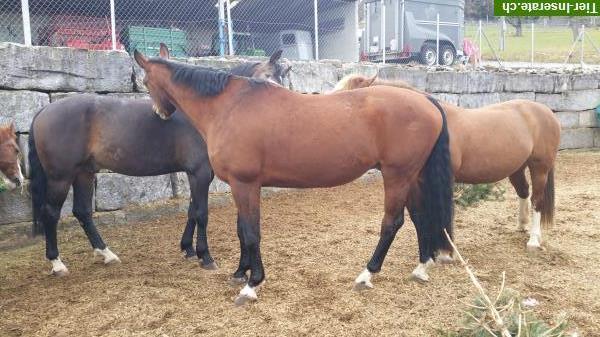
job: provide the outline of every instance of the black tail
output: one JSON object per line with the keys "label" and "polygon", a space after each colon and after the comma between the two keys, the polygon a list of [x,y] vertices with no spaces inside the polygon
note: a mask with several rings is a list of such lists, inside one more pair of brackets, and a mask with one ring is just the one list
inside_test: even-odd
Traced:
{"label": "black tail", "polygon": [[29,155],[28,155],[30,166],[30,182],[33,216],[33,223],[32,232],[33,236],[43,233],[44,229],[41,220],[41,210],[46,198],[47,178],[38,156],[35,141],[34,131],[33,125],[35,121],[35,117],[30,128],[29,137]]}
{"label": "black tail", "polygon": [[428,95],[428,98],[439,110],[442,116],[443,123],[441,132],[436,142],[423,170],[420,189],[421,191],[421,214],[423,237],[425,248],[432,258],[439,249],[443,249],[452,252],[451,247],[444,233],[444,228],[452,238],[453,232],[452,224],[453,222],[453,189],[454,179],[451,161],[449,142],[449,134],[445,112],[439,103],[433,98]]}

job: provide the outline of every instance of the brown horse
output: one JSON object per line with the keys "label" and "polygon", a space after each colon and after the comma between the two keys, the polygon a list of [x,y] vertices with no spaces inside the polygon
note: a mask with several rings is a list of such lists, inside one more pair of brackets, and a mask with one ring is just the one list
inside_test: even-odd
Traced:
{"label": "brown horse", "polygon": [[[56,227],[64,201],[71,186],[73,187],[73,215],[78,219],[96,255],[102,256],[105,265],[121,261],[107,246],[97,230],[92,217],[95,174],[99,169],[109,169],[114,172],[132,176],[149,176],[180,172],[187,173],[190,189],[190,199],[187,222],[179,245],[187,258],[199,258],[202,268],[217,269],[209,250],[206,233],[208,218],[208,196],[209,186],[214,176],[208,158],[204,141],[182,113],[177,113],[168,121],[161,120],[153,111],[151,99],[130,100],[91,94],[72,96],[47,105],[35,117],[31,126],[29,142],[29,157],[31,169],[31,184],[34,233],[44,231],[46,235],[46,256],[52,264],[52,273],[59,276],[68,274],[68,270],[59,255]],[[280,84],[290,68],[280,64],[281,50],[272,55],[269,61],[245,63],[231,69],[231,73],[242,76],[255,77]],[[197,227],[196,247],[193,249],[193,236]]]}
{"label": "brown horse", "polygon": [[15,128],[13,123],[7,126],[0,126],[0,171],[3,177],[1,177],[4,181],[9,190],[22,185],[24,179],[22,173],[20,163],[20,150],[17,144],[16,132]]}
{"label": "brown horse", "polygon": [[[554,209],[554,165],[560,139],[560,124],[550,108],[539,103],[525,100],[512,100],[507,102],[495,104],[475,109],[464,109],[448,103],[441,102],[447,115],[450,138],[450,145],[453,169],[457,182],[473,184],[496,182],[508,177],[520,199],[518,225],[521,230],[525,230],[525,226],[529,221],[529,186],[525,174],[525,168],[529,169],[532,185],[531,202],[534,209],[530,237],[526,247],[530,250],[537,250],[541,248],[542,237],[541,226],[548,227],[553,223]],[[358,75],[349,75],[341,80],[336,87],[340,90],[347,90],[367,87],[375,85],[398,86],[405,88],[411,88],[406,82],[383,81]],[[419,278],[423,276],[423,268],[416,268],[414,275]]]}
{"label": "brown horse", "polygon": [[160,58],[148,59],[135,50],[135,61],[147,72],[144,81],[155,104],[156,112],[163,118],[169,118],[176,109],[184,112],[206,141],[210,160],[216,176],[229,183],[238,212],[238,233],[241,251],[239,266],[232,279],[246,283],[246,272],[250,269],[250,277],[236,299],[236,305],[257,299],[256,288],[265,279],[260,250],[260,190],[262,186],[306,188],[335,186],[352,181],[374,166],[380,168],[384,178],[385,214],[382,222],[380,240],[367,267],[356,280],[357,287],[371,287],[371,274],[380,271],[384,259],[395,235],[403,222],[403,211],[410,186],[417,181],[422,171],[421,189],[424,224],[421,228],[426,248],[421,260],[428,261],[444,240],[443,228],[451,232],[452,214],[452,177],[447,129],[444,112],[435,100],[404,89],[377,87],[330,95],[303,95],[260,81],[238,77],[216,70],[168,61],[168,48],[161,44]]}

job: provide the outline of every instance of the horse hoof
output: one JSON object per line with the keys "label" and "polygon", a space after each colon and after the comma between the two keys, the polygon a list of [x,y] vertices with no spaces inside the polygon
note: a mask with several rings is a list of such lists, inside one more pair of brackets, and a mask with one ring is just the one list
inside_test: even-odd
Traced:
{"label": "horse hoof", "polygon": [[247,295],[237,295],[235,299],[234,300],[234,305],[238,307],[243,306],[247,303],[249,303],[257,300],[257,298],[253,298]]}
{"label": "horse hoof", "polygon": [[65,277],[69,275],[69,271],[66,269],[62,270],[52,270],[51,275],[61,278],[61,277]]}
{"label": "horse hoof", "polygon": [[217,265],[214,261],[207,264],[202,263],[204,262],[200,262],[200,264],[201,268],[207,270],[211,271],[218,270],[218,266]]}
{"label": "horse hoof", "polygon": [[536,253],[542,251],[542,248],[540,244],[538,243],[527,243],[527,251],[530,253]]}
{"label": "horse hoof", "polygon": [[370,282],[357,282],[359,283],[355,283],[353,287],[353,291],[360,292],[365,290],[369,290],[374,288],[373,284]]}
{"label": "horse hoof", "polygon": [[115,256],[114,258],[108,259],[104,261],[104,264],[107,266],[112,265],[116,265],[121,263],[121,260],[119,258]]}
{"label": "horse hoof", "polygon": [[424,284],[429,282],[429,276],[426,274],[413,271],[411,274],[411,279],[419,283],[420,283]]}
{"label": "horse hoof", "polygon": [[454,263],[454,260],[450,255],[446,254],[440,254],[436,259],[435,263],[436,262],[442,264],[450,264]]}
{"label": "horse hoof", "polygon": [[228,282],[230,286],[239,287],[237,286],[243,285],[247,283],[247,277],[243,276],[245,277],[238,277],[240,278],[232,277],[230,278]]}
{"label": "horse hoof", "polygon": [[186,251],[183,257],[185,260],[192,261],[197,261],[198,259],[197,255],[193,250],[192,252]]}

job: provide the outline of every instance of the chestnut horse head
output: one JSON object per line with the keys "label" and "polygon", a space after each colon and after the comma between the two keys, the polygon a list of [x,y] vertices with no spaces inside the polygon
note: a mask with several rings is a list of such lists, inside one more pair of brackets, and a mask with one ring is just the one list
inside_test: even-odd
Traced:
{"label": "chestnut horse head", "polygon": [[21,171],[20,162],[20,151],[17,142],[14,124],[10,124],[9,126],[0,127],[0,171],[8,180],[5,179],[7,185],[11,188],[22,185],[24,179]]}

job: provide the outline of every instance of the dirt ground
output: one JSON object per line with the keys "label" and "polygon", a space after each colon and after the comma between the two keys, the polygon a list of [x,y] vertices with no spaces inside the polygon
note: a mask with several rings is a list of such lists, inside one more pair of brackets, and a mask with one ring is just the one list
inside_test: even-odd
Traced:
{"label": "dirt ground", "polygon": [[[184,215],[125,225],[101,227],[101,231],[109,245],[122,259],[122,264],[108,267],[95,263],[90,247],[79,227],[60,232],[60,254],[72,273],[66,278],[49,277],[50,264],[44,259],[44,246],[42,242],[0,254],[0,336],[185,336],[190,335],[231,336],[435,336],[437,329],[454,329],[462,319],[461,308],[475,293],[462,267],[455,265],[437,267],[430,271],[431,281],[424,285],[410,280],[409,275],[418,260],[414,228],[409,220],[398,234],[381,273],[374,278],[375,289],[360,293],[352,291],[353,280],[364,267],[376,244],[382,212],[382,185],[379,179],[355,182],[338,188],[283,192],[262,200],[262,251],[268,280],[260,290],[258,302],[245,307],[234,307],[232,300],[239,290],[226,282],[237,265],[239,250],[235,227],[235,210],[232,206],[211,207],[209,227],[209,242],[220,269],[212,272],[200,269],[197,263],[183,260],[177,247],[185,219]],[[537,254],[528,253],[525,248],[527,234],[517,231],[516,222],[518,200],[508,187],[505,201],[488,201],[468,209],[458,208],[456,214],[456,241],[463,255],[467,257],[485,286],[493,290],[499,287],[502,272],[506,271],[507,285],[541,302],[534,310],[548,321],[564,313],[581,336],[600,336],[600,166],[600,151],[560,152],[557,168],[557,197],[556,226],[545,234],[545,250]]]}

